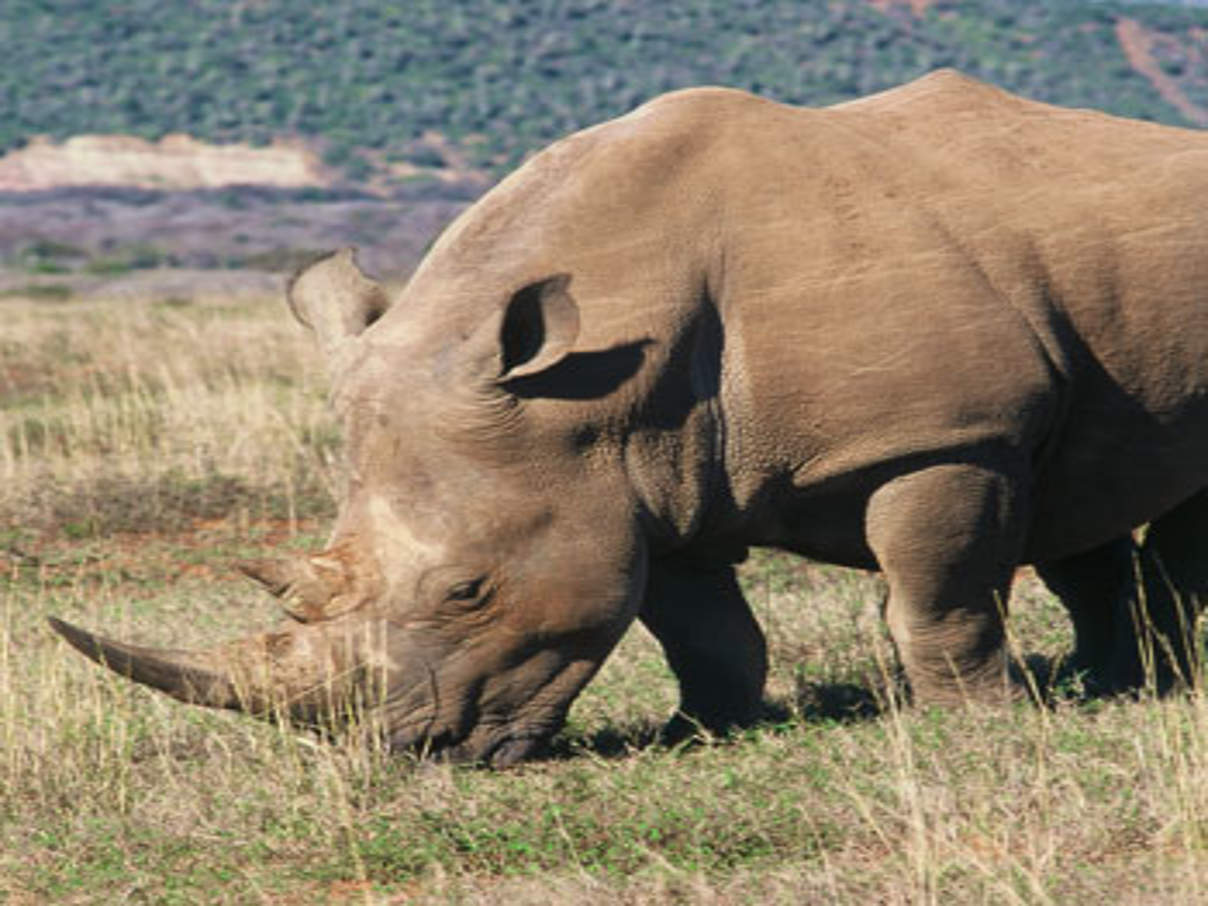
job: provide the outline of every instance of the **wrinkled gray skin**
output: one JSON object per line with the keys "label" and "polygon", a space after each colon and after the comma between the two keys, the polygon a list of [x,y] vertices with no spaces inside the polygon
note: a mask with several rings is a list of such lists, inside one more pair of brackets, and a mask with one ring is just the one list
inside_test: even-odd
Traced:
{"label": "wrinkled gray skin", "polygon": [[[351,473],[329,549],[311,559],[246,563],[245,570],[279,596],[293,620],[278,631],[199,652],[155,651],[108,641],[55,621],[74,646],[139,681],[200,704],[337,722],[354,699],[372,709],[393,745],[504,765],[527,755],[559,728],[570,704],[636,616],[659,638],[682,687],[681,721],[719,730],[757,717],[765,675],[764,639],[733,577],[749,545],[771,545],[830,562],[883,571],[889,583],[886,617],[916,701],[994,700],[1009,695],[1001,610],[1016,565],[1031,562],[1068,607],[1078,635],[1074,660],[1103,691],[1137,687],[1151,667],[1165,685],[1190,666],[1176,600],[1193,608],[1208,584],[1208,180],[1208,135],[1034,104],[946,71],[884,94],[825,110],[795,109],[720,88],[678,92],[549,147],[498,186],[453,224],[394,301],[358,271],[350,253],[334,254],[301,273],[289,291],[293,313],[317,334],[348,443]],[[1137,573],[1144,580],[1149,619],[1138,619]]]}

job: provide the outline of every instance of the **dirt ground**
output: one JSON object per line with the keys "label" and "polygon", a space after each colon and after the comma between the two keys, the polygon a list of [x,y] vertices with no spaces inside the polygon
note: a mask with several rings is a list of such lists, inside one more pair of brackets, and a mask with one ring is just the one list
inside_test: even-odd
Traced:
{"label": "dirt ground", "polygon": [[475,187],[428,184],[387,198],[336,192],[285,191],[251,187],[169,192],[158,192],[126,188],[53,190],[28,193],[0,193],[0,294],[13,295],[33,286],[42,298],[147,296],[188,297],[203,294],[263,293],[271,290],[303,261],[319,252],[355,245],[364,268],[385,279],[401,279],[414,268],[433,239],[474,198]]}

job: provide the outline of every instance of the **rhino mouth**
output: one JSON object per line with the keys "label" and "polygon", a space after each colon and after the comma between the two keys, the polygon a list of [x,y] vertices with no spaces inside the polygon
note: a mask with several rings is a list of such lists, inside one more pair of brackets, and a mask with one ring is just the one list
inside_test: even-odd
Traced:
{"label": "rhino mouth", "polygon": [[392,695],[381,707],[379,724],[384,730],[386,747],[391,753],[457,764],[470,764],[500,768],[539,754],[559,728],[515,716],[508,717],[483,715],[476,700],[481,688],[472,689],[463,695],[442,695],[434,670],[428,670],[428,682],[415,682],[408,691],[412,694]]}
{"label": "rhino mouth", "polygon": [[448,734],[429,735],[424,727],[416,726],[409,731],[394,731],[389,734],[388,749],[395,754],[408,754],[422,759],[430,758],[454,764],[467,764],[498,768],[505,768],[539,755],[547,749],[549,741],[556,731],[504,727],[489,731],[476,728],[458,738]]}
{"label": "rhino mouth", "polygon": [[454,763],[503,768],[547,754],[551,741],[564,725],[571,703],[598,668],[598,661],[540,649],[516,658],[511,669],[468,678],[456,659],[444,662],[442,672],[426,666],[426,680],[414,680],[403,694],[393,694],[382,705],[382,726],[388,731],[387,746],[392,752]]}

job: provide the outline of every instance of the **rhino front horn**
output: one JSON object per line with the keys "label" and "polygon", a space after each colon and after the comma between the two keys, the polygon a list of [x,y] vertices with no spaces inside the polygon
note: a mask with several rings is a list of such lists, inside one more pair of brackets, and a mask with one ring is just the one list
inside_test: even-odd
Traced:
{"label": "rhino front horn", "polygon": [[50,626],[78,651],[90,659],[138,683],[155,688],[183,701],[215,707],[230,708],[238,707],[238,698],[230,680],[214,672],[207,660],[187,651],[168,649],[152,649],[129,645],[100,637],[57,618],[49,617]]}
{"label": "rhino front horn", "polygon": [[286,631],[261,634],[202,651],[147,648],[109,640],[51,616],[50,626],[83,655],[123,676],[191,704],[242,711],[263,716],[285,714],[302,723],[327,725],[330,717],[344,712],[353,700],[365,702],[376,687],[364,667],[364,645],[374,643],[368,634],[372,627],[364,625],[333,632],[311,627],[295,627]]}

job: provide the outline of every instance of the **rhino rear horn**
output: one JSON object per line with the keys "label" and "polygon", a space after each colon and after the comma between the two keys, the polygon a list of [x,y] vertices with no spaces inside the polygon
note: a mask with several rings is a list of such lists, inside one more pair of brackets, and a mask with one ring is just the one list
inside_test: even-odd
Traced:
{"label": "rhino rear horn", "polygon": [[357,336],[384,314],[391,303],[385,289],[362,272],[357,263],[354,249],[346,248],[323,257],[303,268],[290,279],[287,290],[287,299],[293,314],[305,326],[313,330],[325,357],[330,359],[344,342]]}
{"label": "rhino rear horn", "polygon": [[278,558],[241,561],[235,566],[275,597],[289,616],[301,622],[311,622],[331,617],[348,609],[351,601],[337,602],[337,597],[351,588],[342,561],[334,557],[317,556],[306,558]]}
{"label": "rhino rear horn", "polygon": [[301,622],[309,622],[323,618],[327,606],[338,590],[332,576],[321,574],[308,560],[279,558],[242,561],[236,564],[237,568],[275,597],[288,615]]}

